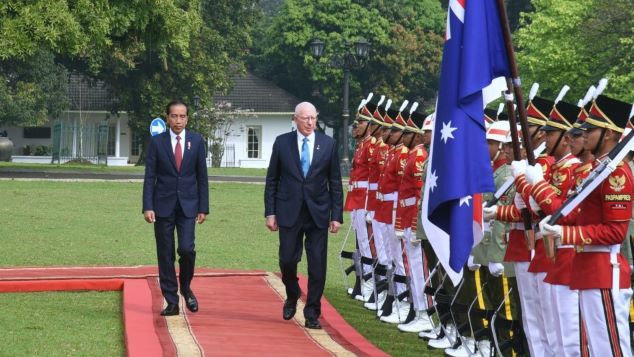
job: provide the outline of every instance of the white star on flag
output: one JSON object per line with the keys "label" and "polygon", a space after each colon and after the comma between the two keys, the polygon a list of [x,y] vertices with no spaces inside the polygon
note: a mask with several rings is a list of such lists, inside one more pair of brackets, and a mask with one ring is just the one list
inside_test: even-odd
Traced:
{"label": "white star on flag", "polygon": [[436,186],[437,188],[437,181],[438,177],[436,175],[436,171],[434,170],[428,178],[427,184],[429,185],[431,191],[433,191]]}
{"label": "white star on flag", "polygon": [[452,132],[458,129],[455,127],[451,127],[451,120],[447,123],[443,122],[443,127],[441,131],[441,140],[443,140],[445,144],[449,138],[454,138]]}
{"label": "white star on flag", "polygon": [[461,205],[466,204],[468,206],[470,205],[469,200],[473,199],[472,198],[472,196],[470,195],[468,196],[467,196],[460,198],[459,206],[463,206]]}

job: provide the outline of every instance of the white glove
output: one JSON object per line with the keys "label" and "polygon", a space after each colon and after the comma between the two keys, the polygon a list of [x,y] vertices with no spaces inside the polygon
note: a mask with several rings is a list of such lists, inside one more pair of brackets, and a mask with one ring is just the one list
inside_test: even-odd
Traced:
{"label": "white glove", "polygon": [[474,263],[474,257],[471,255],[469,255],[467,263],[468,268],[470,271],[474,271],[478,270],[481,266],[482,265]]}
{"label": "white glove", "polygon": [[531,210],[536,213],[540,211],[541,209],[539,205],[534,199],[531,195],[529,198],[529,202]]}
{"label": "white glove", "polygon": [[397,230],[396,232],[395,230],[395,234],[397,239],[401,239],[401,241],[404,237],[404,231]]}
{"label": "white glove", "polygon": [[535,185],[537,183],[541,181],[544,181],[543,174],[543,170],[540,164],[536,164],[534,165],[528,165],[525,170],[525,174],[527,182],[531,185]]}
{"label": "white glove", "polygon": [[489,221],[495,219],[497,214],[497,205],[494,205],[490,207],[483,207],[483,218],[485,221]]}
{"label": "white glove", "polygon": [[557,237],[561,237],[562,235],[562,230],[563,230],[561,225],[551,225],[547,223],[550,220],[551,216],[549,215],[540,221],[539,226],[541,232],[545,235],[551,235]]}
{"label": "white glove", "polygon": [[512,173],[514,178],[516,178],[525,173],[526,168],[527,164],[526,160],[523,160],[519,161],[514,161],[511,163]]}
{"label": "white glove", "polygon": [[514,200],[514,204],[517,208],[521,210],[527,207],[524,201],[519,193],[515,193]]}
{"label": "white glove", "polygon": [[497,277],[501,276],[504,272],[504,265],[500,263],[490,262],[488,265],[489,270],[491,274],[495,277]]}
{"label": "white glove", "polygon": [[373,215],[371,211],[368,211],[366,214],[365,219],[367,223],[371,223],[373,219]]}

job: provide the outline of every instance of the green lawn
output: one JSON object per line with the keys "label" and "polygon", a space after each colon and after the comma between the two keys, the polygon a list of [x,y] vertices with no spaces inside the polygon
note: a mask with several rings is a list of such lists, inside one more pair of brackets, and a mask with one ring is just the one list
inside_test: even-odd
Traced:
{"label": "green lawn", "polygon": [[[144,172],[144,166],[107,166],[72,164],[64,164],[60,165],[54,164],[34,164],[22,163],[4,162],[0,161],[0,171],[16,170],[37,171],[53,171],[89,173],[138,173],[140,174]],[[225,176],[255,176],[262,177],[266,175],[266,169],[244,168],[208,168],[208,175]]]}
{"label": "green lawn", "polygon": [[[156,265],[155,250],[152,226],[143,221],[141,213],[141,184],[104,182],[90,183],[69,183],[38,181],[0,181],[0,217],[4,218],[0,224],[0,236],[3,242],[2,266],[93,265]],[[42,350],[24,350],[24,345],[35,344],[41,336],[51,336],[49,346],[73,346],[78,351],[69,350],[61,354],[82,355],[93,354],[118,355],[123,348],[121,320],[111,315],[120,315],[120,308],[104,309],[100,298],[83,298],[91,294],[97,297],[107,296],[106,300],[118,306],[120,299],[117,293],[52,293],[48,294],[0,294],[0,325],[3,331],[0,335],[0,355],[43,355]],[[211,185],[210,195],[212,206],[210,220],[197,229],[197,265],[207,267],[277,271],[277,233],[269,233],[263,224],[263,185],[223,183]],[[338,253],[347,230],[347,224],[341,233],[330,236],[328,277],[325,296],[354,327],[382,349],[396,356],[441,356],[439,352],[431,353],[416,335],[399,333],[395,327],[378,322],[371,313],[345,295],[338,260]],[[94,323],[88,337],[80,335],[86,323],[75,323],[70,316],[65,320],[57,317],[60,305],[64,305],[71,301],[70,306],[78,308]],[[38,314],[45,317],[28,324],[29,319]],[[64,333],[54,334],[47,329],[61,329]],[[36,329],[33,333],[23,334],[22,329]],[[305,274],[306,269],[303,263],[299,270]],[[27,301],[28,309],[23,309],[23,301]],[[51,299],[57,299],[58,303],[51,303]],[[103,340],[109,341],[104,348]],[[5,309],[12,313],[1,313]],[[350,247],[355,243],[350,239]]]}

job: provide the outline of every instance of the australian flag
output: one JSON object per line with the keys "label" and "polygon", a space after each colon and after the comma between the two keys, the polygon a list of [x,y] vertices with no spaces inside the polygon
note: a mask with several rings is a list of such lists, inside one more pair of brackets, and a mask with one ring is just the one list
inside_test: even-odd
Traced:
{"label": "australian flag", "polygon": [[481,223],[476,222],[476,217],[481,217],[481,203],[477,203],[480,192],[495,192],[493,176],[485,135],[482,91],[497,77],[511,75],[499,15],[495,0],[450,0],[441,71],[438,98],[424,197],[422,216],[424,228],[431,243],[441,262],[455,284],[460,280],[463,268],[472,249],[475,231],[481,230]]}

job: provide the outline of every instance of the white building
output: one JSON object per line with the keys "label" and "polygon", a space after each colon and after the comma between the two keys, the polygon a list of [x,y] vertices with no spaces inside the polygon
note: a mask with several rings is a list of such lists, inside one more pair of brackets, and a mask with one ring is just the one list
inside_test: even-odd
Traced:
{"label": "white building", "polygon": [[[270,82],[248,74],[234,78],[235,84],[232,92],[225,96],[215,96],[214,102],[230,102],[232,108],[248,110],[248,114],[241,116],[233,125],[225,144],[225,151],[221,166],[228,167],[267,168],[274,137],[293,129],[292,116],[295,105],[300,102],[297,98]],[[90,83],[78,76],[72,75],[70,81],[70,109],[62,114],[59,120],[66,135],[63,140],[60,161],[63,163],[78,156],[96,162],[96,156],[90,152],[96,144],[87,139],[101,126],[108,128],[107,151],[107,165],[132,165],[138,160],[145,133],[135,133],[128,127],[128,113],[120,112],[116,115],[109,113],[114,100],[102,83]],[[55,129],[54,121],[50,121],[39,127],[0,127],[0,132],[6,130],[10,139],[14,142],[13,162],[52,163],[51,151]],[[152,119],[148,117],[148,130]],[[327,134],[332,135],[331,129],[327,129]]]}

